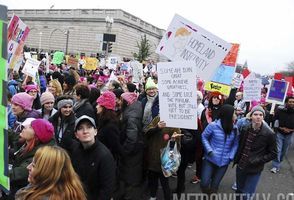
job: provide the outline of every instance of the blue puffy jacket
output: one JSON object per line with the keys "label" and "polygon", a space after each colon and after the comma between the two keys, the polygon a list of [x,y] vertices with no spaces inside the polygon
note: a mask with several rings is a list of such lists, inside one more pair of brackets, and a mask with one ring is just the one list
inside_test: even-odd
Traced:
{"label": "blue puffy jacket", "polygon": [[236,126],[235,125],[231,133],[226,137],[222,127],[221,124],[220,120],[216,120],[207,126],[202,134],[202,142],[204,147],[205,153],[204,155],[207,160],[211,162],[220,167],[227,165],[233,160],[237,150],[238,146],[238,130]]}

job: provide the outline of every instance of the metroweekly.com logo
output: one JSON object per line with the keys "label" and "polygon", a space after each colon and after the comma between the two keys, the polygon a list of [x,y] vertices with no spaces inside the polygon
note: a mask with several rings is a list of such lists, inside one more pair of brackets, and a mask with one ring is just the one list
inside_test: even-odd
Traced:
{"label": "metroweekly.com logo", "polygon": [[177,194],[173,194],[173,196],[172,200],[294,200],[294,193],[280,193],[273,195],[270,193],[255,193],[253,196],[249,197],[251,196],[245,194],[229,193],[215,193],[208,196],[207,194],[199,193],[185,193],[187,194],[182,193],[179,197]]}

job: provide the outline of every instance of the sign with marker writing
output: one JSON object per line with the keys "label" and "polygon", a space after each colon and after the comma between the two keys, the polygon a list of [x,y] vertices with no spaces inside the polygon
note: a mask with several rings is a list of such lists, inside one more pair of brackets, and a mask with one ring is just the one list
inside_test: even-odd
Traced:
{"label": "sign with marker writing", "polygon": [[197,129],[197,104],[196,81],[196,69],[193,62],[167,62],[163,63],[157,63],[158,73],[158,83],[159,99],[160,115],[160,119],[166,122],[167,127],[171,127],[193,129]]}
{"label": "sign with marker writing", "polygon": [[197,69],[197,74],[200,78],[204,80],[209,81],[213,75],[217,67],[221,64],[223,60],[230,50],[232,45],[195,24],[178,15],[175,15],[165,34],[159,44],[157,48],[156,53],[163,55],[173,61],[191,61]]}
{"label": "sign with marker writing", "polygon": [[255,73],[252,72],[244,81],[244,86],[243,97],[244,101],[248,102],[255,101],[253,100],[259,101],[261,97],[261,91],[262,85],[261,80],[260,78],[256,78]]}

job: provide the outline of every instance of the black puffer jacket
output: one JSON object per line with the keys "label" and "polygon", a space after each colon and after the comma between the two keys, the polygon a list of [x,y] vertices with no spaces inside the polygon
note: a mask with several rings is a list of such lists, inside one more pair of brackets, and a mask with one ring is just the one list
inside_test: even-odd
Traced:
{"label": "black puffer jacket", "polygon": [[[274,159],[277,155],[276,139],[276,135],[274,133],[266,123],[263,123],[260,131],[255,138],[255,139],[252,144],[251,149],[249,153],[248,163],[244,170],[248,173],[257,173],[262,171],[264,167],[264,164]],[[252,123],[250,123],[250,124],[240,129],[240,135],[239,146],[234,160],[234,164],[238,164],[241,158],[242,152],[244,149],[248,135],[249,131],[248,130],[252,127]]]}

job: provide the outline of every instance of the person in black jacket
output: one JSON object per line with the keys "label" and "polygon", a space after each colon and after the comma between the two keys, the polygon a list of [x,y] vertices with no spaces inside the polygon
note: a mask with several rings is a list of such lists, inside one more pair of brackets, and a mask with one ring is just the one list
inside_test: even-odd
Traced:
{"label": "person in black jacket", "polygon": [[237,184],[237,189],[236,193],[241,195],[236,196],[241,198],[245,200],[250,198],[255,192],[261,173],[264,168],[264,164],[274,159],[277,155],[276,141],[276,137],[274,133],[267,124],[263,121],[265,113],[261,106],[255,106],[251,111],[251,121],[246,127],[241,127],[240,134],[239,146],[235,158],[235,164],[237,164],[236,174]]}
{"label": "person in black jacket", "polygon": [[75,88],[76,92],[76,102],[74,105],[73,109],[76,117],[78,118],[83,115],[86,115],[90,117],[95,119],[95,114],[94,109],[88,99],[90,95],[90,91],[88,87],[82,84],[77,84]]}
{"label": "person in black jacket", "polygon": [[52,123],[54,127],[55,137],[57,145],[67,150],[68,150],[68,145],[74,138],[74,134],[75,116],[73,112],[73,100],[70,96],[64,95],[65,96],[60,96],[57,100],[57,106],[58,110],[53,116],[49,118],[49,122],[51,122]]}
{"label": "person in black jacket", "polygon": [[84,185],[88,200],[108,200],[112,198],[114,187],[115,189],[115,163],[113,158],[110,152],[99,140],[94,140],[97,133],[96,125],[94,119],[88,116],[84,115],[76,120],[75,127],[75,135],[79,142],[80,143],[72,142],[70,154],[73,166],[76,172],[80,176],[81,180]]}

